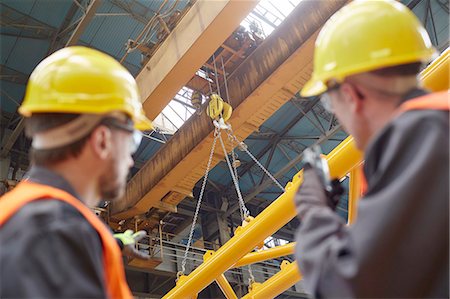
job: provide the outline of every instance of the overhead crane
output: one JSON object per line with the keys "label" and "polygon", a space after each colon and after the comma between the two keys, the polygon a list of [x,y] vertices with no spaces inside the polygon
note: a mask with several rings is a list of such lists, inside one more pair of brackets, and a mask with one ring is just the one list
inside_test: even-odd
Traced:
{"label": "overhead crane", "polygon": [[[280,107],[295,95],[311,74],[314,41],[321,27],[329,17],[344,5],[348,1],[305,1],[300,3],[274,32],[230,75],[228,83],[231,103],[234,111],[230,121],[236,135],[242,141],[253,132]],[[203,175],[213,138],[213,125],[206,114],[192,116],[165,145],[141,169],[128,184],[125,197],[121,200],[111,204],[112,217],[119,220],[128,219],[146,212],[152,207],[159,207],[162,202],[176,204],[191,193],[194,186]],[[212,167],[223,159],[223,155],[214,155],[212,163]]]}

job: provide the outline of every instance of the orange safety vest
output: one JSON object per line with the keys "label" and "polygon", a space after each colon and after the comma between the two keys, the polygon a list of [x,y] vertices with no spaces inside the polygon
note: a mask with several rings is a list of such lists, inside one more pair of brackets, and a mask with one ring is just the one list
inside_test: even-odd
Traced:
{"label": "orange safety vest", "polygon": [[398,109],[400,114],[411,110],[444,110],[449,111],[450,104],[450,100],[449,95],[447,90],[442,92],[432,93],[404,102]]}
{"label": "orange safety vest", "polygon": [[126,281],[120,249],[116,241],[109,230],[95,214],[79,200],[68,193],[62,190],[48,186],[27,181],[22,181],[11,191],[0,198],[0,228],[21,208],[25,205],[33,201],[40,200],[56,199],[67,203],[80,212],[98,233],[102,242],[103,252],[103,262],[107,294],[111,298],[117,298],[124,299],[133,298]]}
{"label": "orange safety vest", "polygon": [[[449,96],[448,91],[438,92],[429,94],[413,99],[407,101],[400,105],[397,111],[397,116],[405,112],[413,110],[439,110],[450,111],[450,100]],[[367,181],[363,172],[362,187],[361,193],[365,194],[367,190]]]}

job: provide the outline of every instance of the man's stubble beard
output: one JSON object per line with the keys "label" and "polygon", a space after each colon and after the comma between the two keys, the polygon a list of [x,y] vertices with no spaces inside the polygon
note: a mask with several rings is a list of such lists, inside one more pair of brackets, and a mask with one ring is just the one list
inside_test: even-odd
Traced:
{"label": "man's stubble beard", "polygon": [[126,177],[119,180],[118,176],[119,172],[117,168],[118,167],[116,158],[113,158],[104,174],[101,176],[99,181],[100,185],[99,187],[102,200],[113,201],[123,196],[125,192],[126,184]]}

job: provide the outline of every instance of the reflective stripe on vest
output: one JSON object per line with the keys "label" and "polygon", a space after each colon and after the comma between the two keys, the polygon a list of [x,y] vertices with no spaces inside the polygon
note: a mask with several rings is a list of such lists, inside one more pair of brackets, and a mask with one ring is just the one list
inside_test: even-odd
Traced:
{"label": "reflective stripe on vest", "polygon": [[67,203],[80,212],[83,216],[99,234],[102,243],[103,251],[103,261],[106,289],[110,298],[126,298],[132,298],[131,293],[126,281],[125,276],[120,249],[116,241],[108,229],[96,215],[79,200],[68,193],[62,190],[45,185],[34,183],[27,181],[23,181],[17,185],[14,189],[0,198],[0,228],[21,208],[32,201],[49,199],[62,201]]}

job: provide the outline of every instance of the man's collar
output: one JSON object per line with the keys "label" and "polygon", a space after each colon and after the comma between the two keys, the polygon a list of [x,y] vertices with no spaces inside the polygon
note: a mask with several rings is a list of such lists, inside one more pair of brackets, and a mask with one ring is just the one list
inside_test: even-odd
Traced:
{"label": "man's collar", "polygon": [[39,166],[32,166],[30,170],[25,174],[24,179],[40,184],[47,185],[55,188],[60,189],[70,194],[76,198],[81,200],[80,197],[74,189],[66,179],[60,175],[53,171],[47,168]]}

